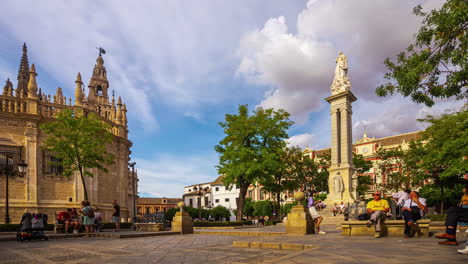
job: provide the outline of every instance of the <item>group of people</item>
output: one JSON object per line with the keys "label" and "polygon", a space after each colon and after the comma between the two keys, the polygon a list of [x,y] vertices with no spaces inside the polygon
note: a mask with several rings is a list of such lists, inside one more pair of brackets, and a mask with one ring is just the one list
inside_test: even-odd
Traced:
{"label": "group of people", "polygon": [[[397,214],[402,216],[405,222],[404,237],[409,238],[414,235],[411,231],[413,226],[417,225],[416,221],[422,218],[427,211],[426,199],[420,197],[419,193],[416,191],[405,191],[402,193],[392,194],[393,198],[398,200],[397,205]],[[448,209],[445,223],[446,227],[445,233],[434,236],[439,239],[444,239],[446,240],[438,243],[442,245],[458,245],[456,238],[457,226],[457,222],[468,222],[468,184],[464,186],[462,198],[459,205]],[[390,209],[388,201],[381,198],[381,192],[376,191],[372,194],[373,200],[367,203],[367,212],[370,216],[370,220],[367,224],[368,228],[374,226],[375,230],[375,237],[377,238],[381,237],[381,223],[385,220]],[[468,245],[463,249],[457,251],[463,254],[468,254]],[[404,193],[408,193],[407,199]]]}
{"label": "group of people", "polygon": [[339,205],[335,202],[333,207],[332,210],[332,216],[336,216],[338,214],[343,214],[345,213],[347,208],[345,204],[343,203],[345,202],[341,202],[341,204]]}
{"label": "group of people", "polygon": [[[69,208],[65,211],[60,212],[57,218],[57,224],[63,224],[65,229],[65,233],[69,232],[71,227],[73,233],[79,233],[80,227],[83,226],[87,237],[91,235],[92,233],[101,231],[101,227],[102,215],[98,207],[91,207],[90,202],[86,200],[81,202],[81,208],[78,209],[74,208]],[[120,216],[120,207],[115,199],[112,204],[113,204],[113,211],[112,216],[115,227],[114,231],[118,232],[120,229],[120,224],[119,220]]]}
{"label": "group of people", "polygon": [[[400,212],[403,217],[405,222],[404,235],[405,238],[409,238],[414,235],[411,231],[413,226],[416,225],[416,221],[422,218],[427,211],[426,203],[426,199],[420,197],[419,193],[416,191],[410,191],[407,199],[404,199],[400,209],[399,208]],[[380,239],[381,235],[381,224],[386,218],[390,210],[389,204],[387,200],[381,198],[381,191],[376,191],[372,193],[373,200],[367,203],[366,211],[370,215],[370,219],[367,225],[369,227],[374,226],[375,230],[375,237]]]}

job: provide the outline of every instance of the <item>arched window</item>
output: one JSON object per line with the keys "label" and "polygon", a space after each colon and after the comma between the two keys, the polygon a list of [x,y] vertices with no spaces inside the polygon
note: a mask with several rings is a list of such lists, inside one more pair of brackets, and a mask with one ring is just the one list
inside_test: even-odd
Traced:
{"label": "arched window", "polygon": [[101,85],[97,85],[97,93],[98,95],[102,95],[103,91],[103,89]]}

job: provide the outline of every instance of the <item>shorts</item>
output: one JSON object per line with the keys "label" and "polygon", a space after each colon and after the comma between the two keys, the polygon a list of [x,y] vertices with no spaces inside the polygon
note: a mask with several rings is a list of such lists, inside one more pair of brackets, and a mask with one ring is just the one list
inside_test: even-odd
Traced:
{"label": "shorts", "polygon": [[119,216],[112,216],[113,222],[115,223],[119,223]]}
{"label": "shorts", "polygon": [[312,218],[312,219],[316,219],[320,217],[320,214],[317,212],[315,207],[313,206],[311,207],[309,207],[309,212]]}

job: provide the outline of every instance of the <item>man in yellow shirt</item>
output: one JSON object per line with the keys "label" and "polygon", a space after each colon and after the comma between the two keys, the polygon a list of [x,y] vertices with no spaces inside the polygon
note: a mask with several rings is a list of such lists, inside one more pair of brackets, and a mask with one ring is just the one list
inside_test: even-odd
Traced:
{"label": "man in yellow shirt", "polygon": [[380,233],[381,229],[381,222],[386,219],[386,213],[389,212],[390,208],[387,200],[383,199],[381,199],[381,193],[380,191],[376,191],[371,195],[373,196],[373,200],[367,203],[367,213],[371,215],[370,219],[367,225],[368,229],[369,228],[373,225],[375,226],[375,235],[376,239],[381,237]]}

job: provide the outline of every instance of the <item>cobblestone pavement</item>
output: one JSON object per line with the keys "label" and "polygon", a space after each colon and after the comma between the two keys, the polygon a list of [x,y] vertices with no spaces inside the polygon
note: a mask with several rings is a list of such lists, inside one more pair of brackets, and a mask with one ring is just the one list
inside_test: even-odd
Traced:
{"label": "cobblestone pavement", "polygon": [[[324,235],[294,236],[229,236],[207,235],[178,235],[124,239],[87,238],[60,239],[45,241],[38,241],[22,243],[14,242],[0,242],[0,263],[130,263],[134,264],[141,263],[283,263],[382,263],[468,263],[468,255],[457,254],[456,250],[464,246],[441,246],[437,244],[437,240],[432,238],[420,238],[406,239],[395,237],[376,239],[372,237],[342,237],[337,229],[328,226],[328,233]],[[273,250],[236,248],[232,246],[232,242],[241,240],[250,241],[270,241],[318,245],[318,248],[300,251]],[[264,228],[263,231],[280,231],[273,228]]]}

